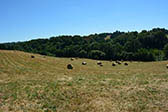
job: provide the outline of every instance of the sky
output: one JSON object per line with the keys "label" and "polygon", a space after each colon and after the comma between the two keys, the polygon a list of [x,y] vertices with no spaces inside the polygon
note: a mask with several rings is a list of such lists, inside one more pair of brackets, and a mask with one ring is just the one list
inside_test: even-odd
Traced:
{"label": "sky", "polygon": [[113,32],[117,30],[122,31],[140,31],[144,29],[146,30],[150,30],[157,27],[164,28],[168,29],[168,0],[0,0],[0,43],[8,42],[27,41],[32,39],[43,38],[48,38],[52,36],[65,35],[87,35],[97,33],[109,32]]}

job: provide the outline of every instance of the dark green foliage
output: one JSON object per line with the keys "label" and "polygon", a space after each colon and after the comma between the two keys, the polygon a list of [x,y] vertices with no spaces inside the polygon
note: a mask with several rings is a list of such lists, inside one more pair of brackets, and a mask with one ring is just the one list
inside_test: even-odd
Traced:
{"label": "dark green foliage", "polygon": [[164,53],[166,58],[168,59],[168,42],[164,47]]}
{"label": "dark green foliage", "polygon": [[125,49],[125,51],[130,52],[137,52],[138,49],[142,48],[142,46],[140,42],[138,41],[140,40],[134,39],[136,40],[127,41],[127,42],[124,47]]}
{"label": "dark green foliage", "polygon": [[38,39],[24,42],[8,43],[0,44],[0,49],[9,50],[18,50],[27,52],[38,53],[44,55],[54,56],[59,57],[73,57],[90,58],[94,59],[113,60],[127,60],[148,61],[158,61],[166,59],[168,59],[168,30],[159,28],[155,28],[150,31],[143,30],[143,31],[139,33],[135,31],[133,32],[121,32],[117,31],[113,33],[108,33],[94,34],[87,36],[81,36],[77,35],[73,36],[65,36],[52,37],[49,39]]}
{"label": "dark green foliage", "polygon": [[156,61],[160,61],[165,59],[166,58],[163,50],[154,49],[150,51],[152,52],[154,56]]}
{"label": "dark green foliage", "polygon": [[79,57],[82,58],[87,57],[87,51],[83,50],[82,49],[79,53]]}
{"label": "dark green foliage", "polygon": [[89,57],[93,59],[104,59],[104,58],[106,54],[104,52],[97,50],[91,50],[89,54]]}
{"label": "dark green foliage", "polygon": [[135,54],[135,60],[144,61],[154,61],[155,59],[154,55],[152,54],[153,53],[148,50],[143,48],[139,49]]}

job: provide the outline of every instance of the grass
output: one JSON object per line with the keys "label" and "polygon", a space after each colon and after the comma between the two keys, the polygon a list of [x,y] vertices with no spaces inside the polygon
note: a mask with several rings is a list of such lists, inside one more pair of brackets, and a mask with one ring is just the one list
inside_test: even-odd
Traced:
{"label": "grass", "polygon": [[[83,59],[79,59],[72,61],[68,58],[63,58],[45,57],[40,55],[34,54],[35,58],[33,60],[31,57],[32,54],[16,51],[2,51],[1,49],[0,54],[0,112],[9,112],[7,111],[16,112],[112,112],[142,112],[164,112],[168,111],[168,69],[164,66],[168,63],[167,61],[157,62],[128,62],[129,66],[119,65],[112,67],[111,64],[112,62],[107,61],[103,61],[103,67],[97,66],[96,64],[96,60]],[[66,65],[69,63],[73,64],[74,68],[73,70],[67,70]],[[81,63],[85,61],[89,64],[85,67]]]}

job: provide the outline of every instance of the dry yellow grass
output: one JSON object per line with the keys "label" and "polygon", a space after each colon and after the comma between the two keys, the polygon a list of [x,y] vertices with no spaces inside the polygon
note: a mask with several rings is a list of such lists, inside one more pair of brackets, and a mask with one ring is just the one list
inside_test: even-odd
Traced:
{"label": "dry yellow grass", "polygon": [[[166,67],[167,61],[157,62],[128,62],[129,66],[119,65],[112,67],[112,62],[106,61],[102,61],[103,65],[102,67],[98,66],[96,60],[84,59],[79,59],[72,61],[68,58],[59,58],[43,56],[42,55],[26,53],[18,51],[6,51],[0,50],[0,112],[6,112],[10,111],[15,112],[22,112],[26,111],[31,112],[76,112],[111,112],[109,111],[118,112],[138,112],[142,111],[157,112],[164,112],[168,111],[168,70]],[[73,70],[68,70],[65,66],[69,63],[73,64],[74,68]],[[87,65],[82,65],[83,61],[87,62]],[[31,58],[31,54],[35,56],[35,58]]]}

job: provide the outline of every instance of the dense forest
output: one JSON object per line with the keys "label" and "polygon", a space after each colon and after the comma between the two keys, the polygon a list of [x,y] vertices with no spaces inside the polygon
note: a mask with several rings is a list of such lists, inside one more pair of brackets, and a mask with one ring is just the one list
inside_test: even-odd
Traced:
{"label": "dense forest", "polygon": [[108,33],[94,34],[86,36],[81,36],[77,35],[73,36],[62,36],[52,37],[48,39],[39,39],[28,41],[22,42],[4,43],[0,44],[0,49],[9,50],[17,50],[34,53],[38,53],[44,55],[59,57],[74,57],[87,58],[105,60],[120,60],[141,61],[157,61],[164,60],[168,59],[168,30],[161,28],[155,28],[149,31],[144,30],[140,32],[135,31],[131,32],[123,32],[117,31],[112,33]]}

